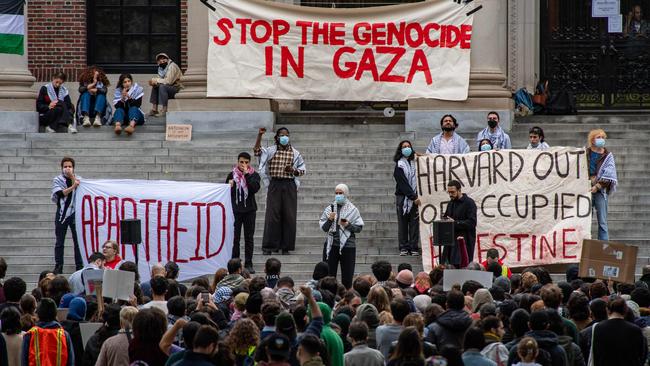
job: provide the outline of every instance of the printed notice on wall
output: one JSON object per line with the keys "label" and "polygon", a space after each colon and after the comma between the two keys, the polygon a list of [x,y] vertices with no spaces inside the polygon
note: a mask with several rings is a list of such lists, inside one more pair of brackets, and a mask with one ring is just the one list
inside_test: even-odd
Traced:
{"label": "printed notice on wall", "polygon": [[622,14],[616,14],[618,15],[610,16],[608,18],[608,33],[622,33],[623,31],[623,19]]}
{"label": "printed notice on wall", "polygon": [[186,124],[167,124],[166,129],[166,141],[190,141],[192,136],[192,125]]}
{"label": "printed notice on wall", "polygon": [[592,17],[606,17],[615,16],[620,14],[620,0],[592,0]]}

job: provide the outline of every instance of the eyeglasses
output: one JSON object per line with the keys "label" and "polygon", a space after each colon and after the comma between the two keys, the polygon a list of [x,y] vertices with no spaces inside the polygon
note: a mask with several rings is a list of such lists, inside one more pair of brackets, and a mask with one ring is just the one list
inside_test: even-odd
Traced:
{"label": "eyeglasses", "polygon": [[103,246],[103,249],[113,249],[113,247],[111,246]]}

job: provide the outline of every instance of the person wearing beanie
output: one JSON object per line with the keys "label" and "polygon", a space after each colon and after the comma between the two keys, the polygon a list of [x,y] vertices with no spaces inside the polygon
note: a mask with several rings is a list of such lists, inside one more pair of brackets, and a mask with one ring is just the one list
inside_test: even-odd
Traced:
{"label": "person wearing beanie", "polygon": [[413,301],[417,309],[420,313],[424,314],[428,306],[432,304],[432,300],[430,296],[426,295],[418,295],[413,298]]}
{"label": "person wearing beanie", "polygon": [[[81,366],[84,352],[84,348],[79,323],[85,322],[85,318],[87,307],[86,301],[81,297],[77,297],[71,294],[65,294],[61,301],[60,309],[67,302],[68,313],[66,318],[67,319],[61,322],[63,329],[69,333],[71,338],[75,356],[76,364]],[[72,295],[71,298],[67,295]]]}
{"label": "person wearing beanie", "polygon": [[380,325],[379,314],[375,306],[368,303],[364,303],[357,308],[356,314],[353,320],[358,321],[364,322],[368,327],[368,334],[366,343],[369,347],[373,349],[377,349],[376,338],[376,328]]}
{"label": "person wearing beanie", "polygon": [[344,350],[343,343],[339,335],[332,329],[330,325],[332,317],[332,310],[327,304],[321,302],[317,303],[323,316],[323,327],[320,334],[321,339],[324,341],[327,351],[330,357],[330,366],[344,366]]}
{"label": "person wearing beanie", "polygon": [[403,269],[405,270],[400,271],[396,277],[396,281],[398,285],[401,289],[404,289],[412,286],[414,281],[413,272],[407,269]]}
{"label": "person wearing beanie", "polygon": [[333,201],[325,207],[319,221],[319,226],[327,235],[324,245],[323,256],[323,261],[327,262],[329,266],[329,276],[337,277],[339,262],[341,267],[341,281],[347,290],[352,287],[352,282],[356,260],[356,234],[362,231],[364,223],[357,207],[351,202],[349,196],[350,192],[347,184],[340,184],[335,187],[335,196]]}
{"label": "person wearing beanie", "polygon": [[351,318],[347,314],[339,313],[332,319],[332,323],[337,325],[341,329],[339,334],[344,346],[344,353],[348,352],[352,349],[352,345],[348,339],[348,335],[349,327],[351,322]]}

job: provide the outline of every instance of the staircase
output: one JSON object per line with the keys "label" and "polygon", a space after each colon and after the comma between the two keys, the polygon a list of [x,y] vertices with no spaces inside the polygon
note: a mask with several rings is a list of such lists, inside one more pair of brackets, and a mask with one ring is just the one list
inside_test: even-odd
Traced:
{"label": "staircase", "polygon": [[[68,155],[77,160],[76,173],[87,179],[118,178],[223,182],[240,151],[251,150],[257,133],[195,133],[191,142],[164,142],[164,122],[153,119],[131,136],[115,136],[108,127],[81,129],[79,134],[0,134],[0,254],[10,264],[7,277],[20,276],[33,288],[41,271],[53,268],[54,224],[55,205],[50,202],[51,179],[58,173],[61,156]],[[417,151],[424,151],[432,135],[404,132],[403,116],[399,115],[392,119],[384,119],[371,112],[340,112],[336,113],[309,113],[280,116],[277,125],[290,128],[292,143],[305,157],[308,173],[303,179],[298,198],[298,230],[296,251],[287,256],[276,255],[283,262],[282,274],[292,276],[298,284],[309,279],[314,266],[321,259],[324,234],[317,225],[323,208],[333,200],[335,184],[345,183],[350,187],[352,200],[358,207],[365,222],[364,230],[358,235],[356,272],[369,274],[371,264],[380,259],[389,260],[395,268],[402,262],[412,263],[415,271],[422,269],[420,257],[398,257],[392,157],[399,141],[405,139],[413,140]],[[606,116],[529,117],[517,121],[511,134],[514,147],[523,148],[527,145],[529,128],[536,124],[544,129],[547,141],[552,145],[584,146],[589,129],[601,127],[609,133],[608,147],[616,156],[619,179],[619,191],[611,197],[609,205],[610,239],[640,246],[637,268],[650,262],[650,207],[650,193],[643,189],[650,176],[647,158],[650,154],[648,124],[650,117],[642,115],[627,115],[622,117]],[[261,249],[266,194],[260,191],[255,241],[254,267],[261,274],[266,258]],[[69,234],[66,244],[64,273],[73,272],[72,241]],[[475,132],[463,135],[474,149]],[[270,143],[273,133],[265,135],[266,144]]]}

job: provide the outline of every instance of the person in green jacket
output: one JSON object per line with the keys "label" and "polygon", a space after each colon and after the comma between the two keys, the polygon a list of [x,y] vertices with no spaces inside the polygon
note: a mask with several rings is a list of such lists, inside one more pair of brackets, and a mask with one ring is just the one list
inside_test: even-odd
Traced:
{"label": "person in green jacket", "polygon": [[332,309],[326,304],[321,302],[317,302],[323,316],[324,325],[320,334],[320,338],[324,341],[326,348],[330,358],[330,366],[345,366],[344,357],[344,349],[342,340],[338,334],[331,328],[330,324],[332,317]]}

